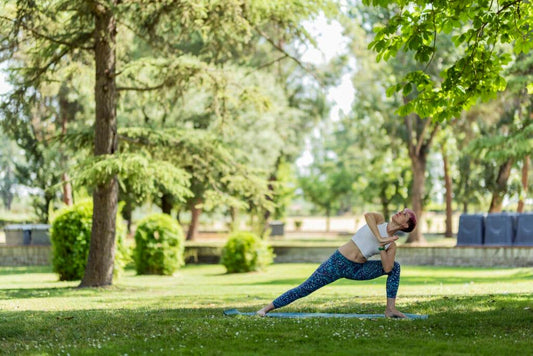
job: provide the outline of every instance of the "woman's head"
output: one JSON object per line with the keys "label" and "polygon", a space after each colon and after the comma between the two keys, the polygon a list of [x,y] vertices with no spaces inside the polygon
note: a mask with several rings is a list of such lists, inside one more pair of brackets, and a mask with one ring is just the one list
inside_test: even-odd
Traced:
{"label": "woman's head", "polygon": [[402,226],[407,226],[400,230],[404,232],[409,232],[413,231],[416,226],[417,222],[416,213],[415,215],[414,211],[408,208],[406,208],[399,212],[395,215],[397,222],[398,223]]}

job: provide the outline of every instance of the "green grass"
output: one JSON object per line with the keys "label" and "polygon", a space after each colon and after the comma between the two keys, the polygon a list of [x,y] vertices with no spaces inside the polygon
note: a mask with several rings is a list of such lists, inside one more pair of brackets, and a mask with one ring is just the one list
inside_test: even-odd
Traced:
{"label": "green grass", "polygon": [[[244,311],[255,311],[281,293],[299,283],[316,268],[317,264],[278,264],[270,266],[266,272],[228,275],[220,265],[189,265],[173,277],[137,276],[130,270],[112,287],[103,289],[76,289],[77,282],[59,282],[48,267],[0,268],[0,353],[12,355],[131,355],[144,354],[253,355],[320,354],[343,355],[523,355],[532,354],[533,308],[533,272],[530,268],[492,269],[403,266],[398,302],[398,309],[408,313],[430,314],[427,320],[291,319],[222,316],[223,309],[237,308]],[[340,280],[281,310],[287,311],[355,313],[383,313],[385,277],[371,281],[359,282]]]}

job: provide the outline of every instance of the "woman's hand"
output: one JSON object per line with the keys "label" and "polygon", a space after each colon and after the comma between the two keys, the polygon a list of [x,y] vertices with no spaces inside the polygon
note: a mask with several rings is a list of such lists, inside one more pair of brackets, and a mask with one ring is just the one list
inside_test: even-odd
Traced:
{"label": "woman's hand", "polygon": [[387,246],[387,250],[394,247],[395,248],[397,246],[395,242],[393,241],[389,243],[388,242],[380,243],[380,246],[383,247]]}

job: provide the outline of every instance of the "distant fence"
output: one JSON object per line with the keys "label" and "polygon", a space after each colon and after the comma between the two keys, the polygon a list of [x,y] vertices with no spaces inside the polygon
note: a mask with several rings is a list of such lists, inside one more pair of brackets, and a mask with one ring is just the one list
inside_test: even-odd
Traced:
{"label": "distant fence", "polygon": [[[481,267],[533,267],[533,247],[402,247],[398,248],[397,261],[404,265],[468,266]],[[0,245],[0,266],[28,266],[51,265],[51,247],[34,245],[18,246]],[[321,263],[336,250],[336,246],[308,246],[302,247],[278,245],[274,247],[275,263]],[[222,248],[222,244],[198,244],[188,243],[185,249],[186,263],[219,263]]]}
{"label": "distant fence", "polygon": [[[533,247],[399,247],[397,254],[397,260],[400,264],[409,265],[461,266],[484,267],[533,267]],[[275,263],[321,263],[335,251],[338,246],[290,246],[274,245]],[[204,244],[189,244],[186,248],[186,262],[191,263],[218,263],[220,258],[221,246],[208,246]]]}
{"label": "distant fence", "polygon": [[23,245],[18,246],[14,245],[0,245],[0,266],[42,266],[51,265],[51,246]]}

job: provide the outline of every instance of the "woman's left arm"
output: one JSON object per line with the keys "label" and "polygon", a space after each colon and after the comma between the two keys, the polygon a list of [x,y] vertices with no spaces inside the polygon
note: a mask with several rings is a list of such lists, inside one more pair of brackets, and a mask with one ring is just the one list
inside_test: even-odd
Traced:
{"label": "woman's left arm", "polygon": [[391,272],[394,266],[395,257],[396,251],[397,246],[396,246],[395,242],[391,242],[387,250],[381,250],[380,253],[383,269],[386,273],[387,273]]}

